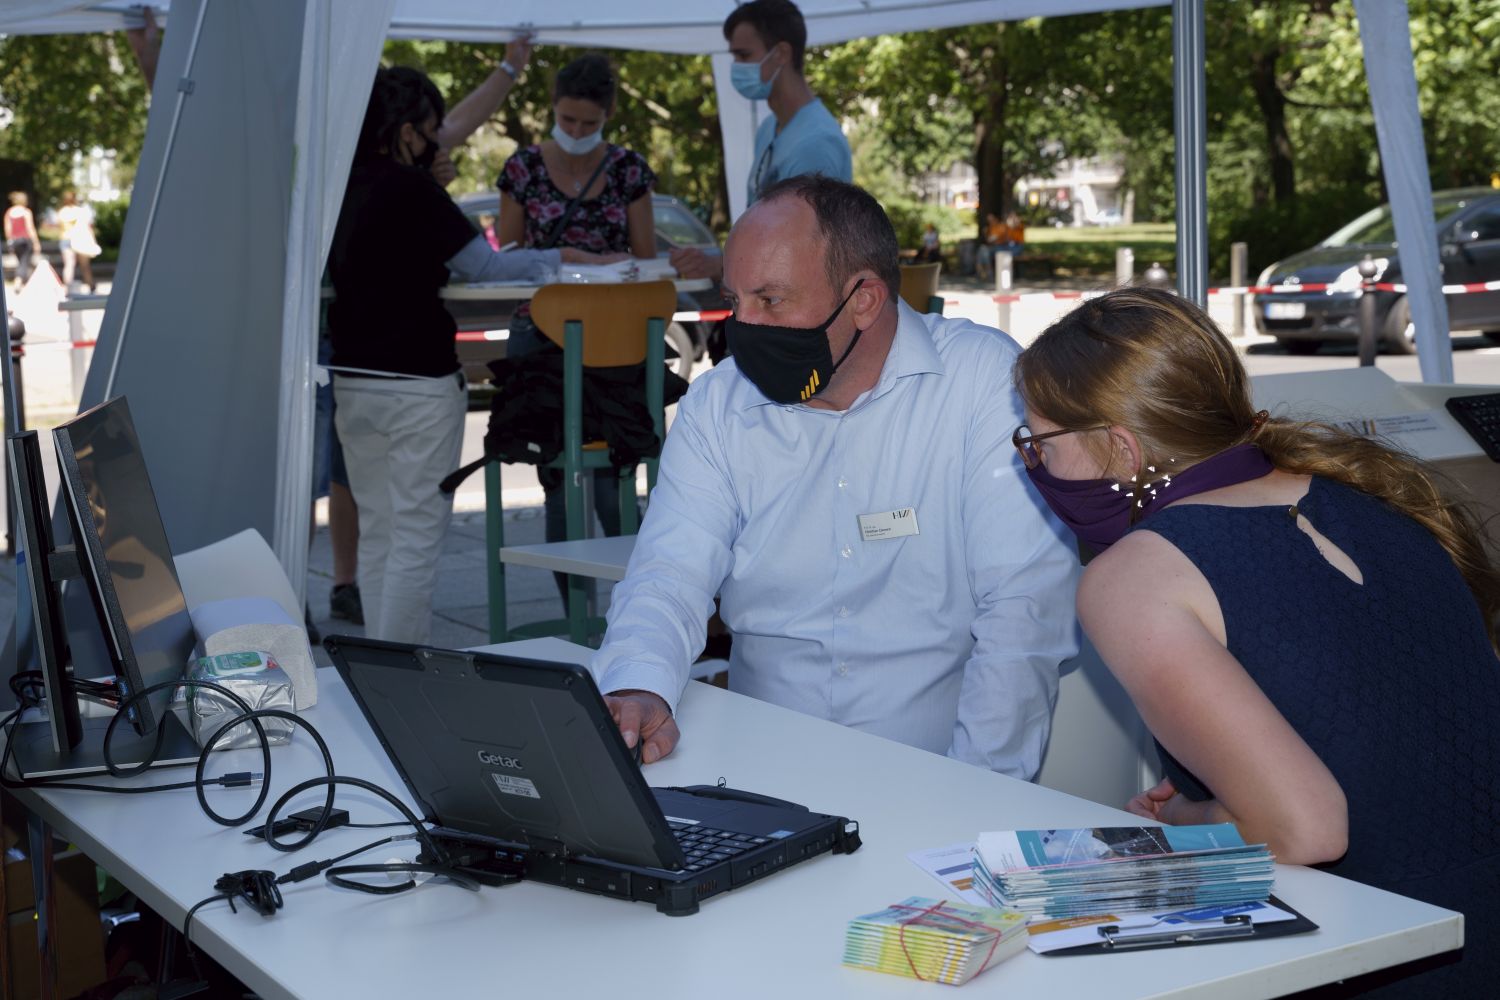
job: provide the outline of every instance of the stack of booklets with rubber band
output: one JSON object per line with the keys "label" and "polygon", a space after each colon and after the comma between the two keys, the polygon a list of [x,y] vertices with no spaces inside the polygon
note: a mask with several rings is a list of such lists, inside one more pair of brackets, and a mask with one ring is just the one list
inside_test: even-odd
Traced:
{"label": "stack of booklets with rubber band", "polygon": [[1246,845],[1232,823],[1192,826],[1092,828],[993,832],[980,834],[974,850],[974,886],[994,905],[1012,908],[1032,917],[1062,918],[1107,913],[1199,907],[1267,900],[1272,890],[1274,859],[1265,845]]}
{"label": "stack of booklets with rubber band", "polygon": [[980,907],[920,897],[912,897],[877,912],[853,919],[848,926],[843,963],[849,966],[957,986],[1027,947],[1026,918],[1013,910]]}

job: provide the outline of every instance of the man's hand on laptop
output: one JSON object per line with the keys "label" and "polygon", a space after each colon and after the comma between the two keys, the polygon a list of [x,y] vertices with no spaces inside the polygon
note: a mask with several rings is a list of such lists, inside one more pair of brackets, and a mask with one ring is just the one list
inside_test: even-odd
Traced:
{"label": "man's hand on laptop", "polygon": [[638,742],[644,741],[641,752],[641,762],[648,764],[664,758],[674,749],[680,737],[680,732],[667,704],[660,696],[644,690],[621,690],[605,696],[605,700],[627,746],[634,749]]}

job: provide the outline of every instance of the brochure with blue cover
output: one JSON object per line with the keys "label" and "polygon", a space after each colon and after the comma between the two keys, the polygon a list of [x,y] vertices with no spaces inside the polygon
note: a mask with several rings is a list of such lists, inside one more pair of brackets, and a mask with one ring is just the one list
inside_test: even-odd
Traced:
{"label": "brochure with blue cover", "polygon": [[1064,917],[1111,912],[1218,905],[1267,900],[1272,889],[1274,859],[1264,845],[1247,845],[1231,823],[1197,826],[1058,829],[981,833],[974,851],[974,886],[994,905],[1013,907],[1032,916]]}

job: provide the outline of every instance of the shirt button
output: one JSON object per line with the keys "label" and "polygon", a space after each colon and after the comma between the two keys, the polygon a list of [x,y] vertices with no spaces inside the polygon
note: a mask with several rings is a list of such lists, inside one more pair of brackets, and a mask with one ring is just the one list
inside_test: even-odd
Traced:
{"label": "shirt button", "polygon": [[849,670],[847,662],[841,662],[838,666],[837,671],[840,676],[845,676],[848,674]]}
{"label": "shirt button", "polygon": [[844,606],[839,609],[837,613],[840,618],[847,618],[851,614],[850,609],[846,606]]}
{"label": "shirt button", "polygon": [[852,557],[852,546],[845,545],[840,551],[840,554],[847,559]]}
{"label": "shirt button", "polygon": [[843,489],[847,487],[848,483],[847,478],[840,477],[837,483],[838,488]]}

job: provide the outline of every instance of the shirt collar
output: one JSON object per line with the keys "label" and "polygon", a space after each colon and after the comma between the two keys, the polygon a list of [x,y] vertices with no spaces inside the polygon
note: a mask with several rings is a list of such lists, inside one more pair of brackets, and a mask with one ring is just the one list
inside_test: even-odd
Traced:
{"label": "shirt collar", "polygon": [[[876,386],[857,397],[847,413],[888,392],[900,379],[921,374],[945,374],[945,369],[925,320],[903,301],[898,300],[898,326]],[[805,404],[774,404],[742,373],[736,372],[743,381],[746,396],[742,409],[766,405],[782,405],[788,408],[807,408]]]}

